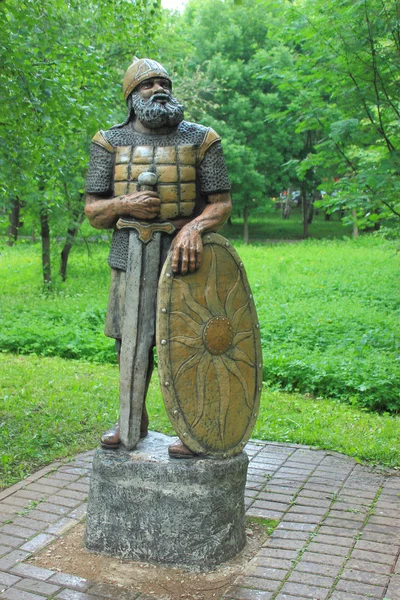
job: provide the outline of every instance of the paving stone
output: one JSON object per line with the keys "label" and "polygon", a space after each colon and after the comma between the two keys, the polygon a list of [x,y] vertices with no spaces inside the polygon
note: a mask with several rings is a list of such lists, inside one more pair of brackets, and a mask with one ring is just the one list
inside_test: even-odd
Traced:
{"label": "paving stone", "polygon": [[241,576],[236,579],[235,584],[238,586],[242,586],[248,588],[267,591],[274,592],[278,589],[282,582],[277,580],[271,580],[267,578],[253,577],[249,576],[247,577]]}
{"label": "paving stone", "polygon": [[47,527],[47,524],[42,521],[39,521],[32,518],[24,517],[17,517],[13,522],[14,525],[28,529],[35,530],[35,533],[42,530]]}
{"label": "paving stone", "polygon": [[80,482],[74,482],[70,484],[68,484],[67,489],[83,492],[84,492],[87,494],[89,489],[89,485],[88,484],[84,484]]}
{"label": "paving stone", "polygon": [[353,529],[337,527],[328,526],[324,523],[320,528],[318,532],[325,535],[331,535],[337,537],[354,539],[360,532],[359,528],[354,527]]}
{"label": "paving stone", "polygon": [[63,487],[66,483],[63,481],[52,476],[52,477],[43,478],[40,482],[43,485],[54,488],[57,488],[57,491]]}
{"label": "paving stone", "polygon": [[293,522],[286,520],[282,520],[278,526],[277,529],[282,529],[298,531],[309,532],[314,531],[316,528],[316,524],[310,523],[301,523]]}
{"label": "paving stone", "polygon": [[37,534],[37,531],[24,527],[20,527],[13,524],[8,524],[3,526],[1,530],[1,534],[5,534],[13,538],[21,538],[20,544],[24,542],[23,541]]}
{"label": "paving stone", "polygon": [[17,576],[12,574],[0,571],[0,590],[4,588],[4,586],[10,587],[16,583],[21,579]]}
{"label": "paving stone", "polygon": [[41,483],[33,483],[28,485],[25,489],[29,491],[33,491],[38,492],[40,493],[42,497],[46,497],[49,495],[56,493],[59,489],[57,487],[51,486]]}
{"label": "paving stone", "polygon": [[139,595],[139,593],[132,590],[126,590],[120,587],[104,583],[97,583],[88,589],[88,593],[109,600],[131,600]]}
{"label": "paving stone", "polygon": [[294,539],[274,538],[269,538],[263,545],[264,547],[275,548],[285,550],[299,550],[305,546],[306,542],[305,540]]}
{"label": "paving stone", "polygon": [[2,593],[0,597],[1,598],[9,600],[43,600],[44,596],[33,593],[12,587]]}
{"label": "paving stone", "polygon": [[46,512],[53,513],[57,515],[64,515],[69,513],[71,509],[68,507],[63,506],[46,501],[40,505],[40,510]]}
{"label": "paving stone", "polygon": [[293,560],[298,556],[298,552],[295,550],[285,550],[273,548],[263,547],[258,551],[258,556],[268,557],[269,558],[282,559],[286,559]]}
{"label": "paving stone", "polygon": [[279,511],[283,514],[287,509],[288,507],[288,503],[282,503],[259,500],[258,497],[254,504],[255,509],[256,508],[262,508],[260,509]]}
{"label": "paving stone", "polygon": [[364,529],[362,533],[362,540],[380,543],[387,543],[391,545],[397,542],[398,537],[394,536],[390,536],[383,534],[371,531]]}
{"label": "paving stone", "polygon": [[53,535],[43,533],[36,536],[27,542],[22,546],[21,545],[21,549],[32,553],[37,551],[41,549],[56,539]]}
{"label": "paving stone", "polygon": [[310,503],[310,505],[308,506],[295,503],[297,504],[291,506],[289,513],[289,515],[297,514],[301,514],[305,515],[308,514],[317,515],[321,518],[326,514],[328,505],[326,507],[322,507],[316,506]]}
{"label": "paving stone", "polygon": [[354,550],[351,556],[352,559],[355,560],[357,559],[372,563],[380,563],[390,565],[393,563],[393,558],[389,555],[380,554],[372,551]]}
{"label": "paving stone", "polygon": [[54,571],[36,566],[28,563],[20,563],[11,569],[11,572],[14,574],[23,576],[44,581],[48,580],[54,573]]}
{"label": "paving stone", "polygon": [[389,573],[386,575],[367,572],[350,568],[346,568],[341,575],[341,580],[347,580],[356,581],[367,584],[386,587],[389,582],[390,578]]}
{"label": "paving stone", "polygon": [[81,500],[78,500],[73,498],[65,497],[60,494],[61,495],[53,495],[48,498],[48,502],[52,503],[53,504],[66,507],[71,509],[75,508],[81,504]]}
{"label": "paving stone", "polygon": [[61,585],[75,590],[85,592],[93,583],[92,581],[69,574],[65,573],[55,573],[48,581],[52,583]]}
{"label": "paving stone", "polygon": [[341,570],[341,566],[334,565],[327,563],[323,564],[310,562],[301,559],[296,566],[296,570],[299,571],[332,577],[336,577]]}
{"label": "paving stone", "polygon": [[267,591],[247,589],[248,588],[233,587],[225,594],[225,598],[235,600],[271,600],[273,596],[273,593]]}
{"label": "paving stone", "polygon": [[347,537],[328,535],[318,532],[316,536],[313,537],[313,542],[320,544],[334,545],[342,547],[348,549],[354,544],[354,537]]}
{"label": "paving stone", "polygon": [[361,524],[365,521],[366,515],[365,511],[359,512],[354,512],[350,509],[345,510],[347,511],[340,510],[336,510],[336,506],[334,510],[333,508],[329,513],[329,518],[334,518],[339,520],[342,522],[343,520],[347,521],[356,522],[356,525]]}
{"label": "paving stone", "polygon": [[336,591],[342,591],[348,593],[360,594],[364,594],[364,598],[376,598],[381,599],[384,597],[385,587],[383,586],[377,586],[346,580],[340,580],[336,587]]}
{"label": "paving stone", "polygon": [[322,543],[313,542],[307,547],[307,551],[319,553],[327,555],[339,556],[344,558],[348,554],[349,548],[345,546],[334,545],[330,545]]}
{"label": "paving stone", "polygon": [[45,512],[38,510],[34,509],[36,510],[32,510],[29,514],[29,518],[30,517],[36,520],[43,521],[48,524],[53,522],[59,519],[59,515],[53,513]]}
{"label": "paving stone", "polygon": [[319,523],[322,519],[324,515],[309,513],[301,513],[293,512],[291,509],[285,516],[282,522],[299,523],[311,524],[315,525]]}
{"label": "paving stone", "polygon": [[71,589],[65,589],[56,595],[55,598],[58,600],[98,600],[101,597]]}
{"label": "paving stone", "polygon": [[60,586],[55,585],[51,584],[45,582],[32,579],[21,579],[15,586],[16,588],[28,591],[33,592],[47,596],[55,594],[59,589],[60,591]]}
{"label": "paving stone", "polygon": [[302,572],[295,569],[290,576],[288,580],[289,583],[297,583],[320,587],[325,588],[331,588],[335,579],[332,575],[331,577],[312,573]]}
{"label": "paving stone", "polygon": [[389,564],[367,561],[360,560],[356,558],[353,558],[353,555],[351,555],[350,559],[346,565],[346,568],[385,575],[386,574],[390,573],[392,566]]}
{"label": "paving stone", "polygon": [[72,482],[77,480],[81,475],[80,473],[70,474],[72,473],[67,473],[66,474],[65,469],[59,469],[58,471],[53,474],[52,479],[58,480],[66,482]]}
{"label": "paving stone", "polygon": [[313,552],[306,550],[302,556],[302,560],[306,562],[310,562],[324,564],[334,565],[339,567],[343,564],[345,557],[343,556],[335,556],[328,554]]}
{"label": "paving stone", "polygon": [[288,570],[292,568],[294,562],[287,559],[280,559],[264,557],[258,557],[250,561],[250,565],[247,567],[246,574],[257,577],[263,577],[266,569],[274,569]]}
{"label": "paving stone", "polygon": [[78,507],[71,512],[69,513],[69,517],[75,519],[79,520],[83,519],[86,515],[87,505],[87,503],[83,503]]}
{"label": "paving stone", "polygon": [[397,554],[399,548],[398,544],[393,544],[374,542],[370,542],[366,540],[361,539],[356,542],[355,550],[360,550],[376,552],[383,554],[387,554],[393,556]]}
{"label": "paving stone", "polygon": [[39,501],[45,498],[44,497],[44,496],[38,492],[32,491],[33,490],[21,489],[23,490],[19,490],[16,494],[16,496],[23,498],[25,498],[29,501]]}
{"label": "paving stone", "polygon": [[9,569],[29,556],[30,554],[27,552],[19,550],[14,550],[8,554],[4,556],[0,560],[0,570],[7,570]]}
{"label": "paving stone", "polygon": [[352,594],[347,593],[349,592],[337,592],[335,591],[331,596],[329,600],[367,600],[364,595]]}
{"label": "paving stone", "polygon": [[0,545],[0,557],[9,552],[12,550],[12,547],[3,545]]}
{"label": "paving stone", "polygon": [[328,517],[324,522],[324,525],[330,527],[335,527],[343,529],[351,529],[349,530],[359,529],[360,525],[358,525],[355,521],[351,519],[337,518],[333,518],[329,516]]}
{"label": "paving stone", "polygon": [[282,517],[284,513],[270,510],[266,510],[259,508],[255,507],[255,503],[251,503],[251,507],[246,511],[246,515],[250,517],[255,517],[262,518],[279,521]]}
{"label": "paving stone", "polygon": [[313,600],[317,599],[320,600],[324,600],[328,597],[329,589],[325,588],[296,583],[292,583],[286,582],[281,591],[282,594],[290,594],[300,596],[304,598],[310,598]]}
{"label": "paving stone", "polygon": [[308,599],[303,596],[294,596],[290,594],[285,594],[278,594],[274,600],[306,600]]}
{"label": "paving stone", "polygon": [[48,527],[45,531],[45,533],[56,535],[60,535],[64,533],[72,527],[78,524],[79,520],[71,519],[66,517],[59,520]]}
{"label": "paving stone", "polygon": [[279,538],[280,539],[288,539],[301,540],[306,541],[310,539],[310,533],[306,531],[287,530],[283,529],[275,529],[272,535],[271,539]]}
{"label": "paving stone", "polygon": [[389,600],[400,600],[400,576],[395,575],[392,578],[386,593],[386,598]]}
{"label": "paving stone", "polygon": [[16,495],[12,494],[4,499],[3,501],[2,499],[2,507],[5,503],[5,505],[9,505],[17,507],[24,508],[29,504],[29,500],[25,499],[27,498],[22,498]]}

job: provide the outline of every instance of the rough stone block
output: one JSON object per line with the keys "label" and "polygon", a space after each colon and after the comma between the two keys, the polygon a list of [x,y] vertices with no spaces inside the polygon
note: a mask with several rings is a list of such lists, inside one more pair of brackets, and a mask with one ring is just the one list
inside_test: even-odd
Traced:
{"label": "rough stone block", "polygon": [[124,558],[152,562],[196,567],[203,570],[210,569],[236,555],[245,546],[244,496],[248,459],[244,452],[230,459],[218,460],[197,458],[191,459],[170,459],[166,450],[172,439],[161,434],[152,433],[141,441],[135,451],[129,452],[122,449],[115,451],[99,449],[95,454],[88,503],[86,537],[86,546],[90,550]]}

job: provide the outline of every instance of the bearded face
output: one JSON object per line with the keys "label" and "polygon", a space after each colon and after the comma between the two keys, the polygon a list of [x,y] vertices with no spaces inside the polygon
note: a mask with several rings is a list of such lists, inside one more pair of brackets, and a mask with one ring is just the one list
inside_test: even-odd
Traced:
{"label": "bearded face", "polygon": [[134,113],[136,118],[148,129],[155,130],[165,127],[176,127],[184,118],[184,108],[172,95],[163,93],[156,93],[147,99],[143,99],[137,91],[134,91],[128,99],[128,106],[131,114]]}

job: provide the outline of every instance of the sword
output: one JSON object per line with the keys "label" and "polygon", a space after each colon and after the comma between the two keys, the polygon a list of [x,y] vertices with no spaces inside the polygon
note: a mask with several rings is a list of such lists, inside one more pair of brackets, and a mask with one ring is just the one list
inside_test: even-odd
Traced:
{"label": "sword", "polygon": [[[172,223],[142,223],[138,221],[119,218],[116,229],[129,229],[129,244],[126,277],[126,286],[120,362],[120,434],[122,444],[129,450],[134,449],[140,438],[140,425],[146,392],[146,380],[149,364],[149,353],[153,343],[155,327],[156,300],[160,263],[161,232],[172,234],[176,230]],[[153,190],[157,180],[156,174],[144,171],[138,178],[138,183],[143,190]]]}

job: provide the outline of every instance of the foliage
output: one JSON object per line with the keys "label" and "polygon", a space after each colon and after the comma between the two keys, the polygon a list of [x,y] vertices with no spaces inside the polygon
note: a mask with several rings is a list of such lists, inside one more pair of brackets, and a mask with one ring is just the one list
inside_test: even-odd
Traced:
{"label": "foliage", "polygon": [[58,235],[65,232],[67,225],[76,221],[83,208],[82,198],[90,139],[100,127],[106,128],[120,119],[124,113],[120,87],[124,71],[134,53],[147,53],[151,48],[151,37],[157,22],[154,16],[159,7],[156,0],[101,2],[54,0],[19,2],[11,0],[0,4],[0,12],[3,25],[0,43],[0,57],[2,64],[0,83],[2,102],[0,110],[0,189],[7,210],[11,198],[18,197],[25,205],[25,212],[50,220],[52,233]]}
{"label": "foliage", "polygon": [[[286,245],[261,245],[249,247],[235,243],[246,267],[256,302],[261,327],[264,359],[264,380],[273,386],[342,400],[375,409],[396,411],[400,409],[400,378],[398,356],[399,331],[398,324],[399,299],[394,281],[398,279],[398,257],[394,243],[370,236],[358,240],[312,241]],[[56,285],[53,291],[42,292],[36,278],[41,266],[30,245],[5,251],[2,256],[1,277],[5,283],[1,291],[2,321],[0,332],[0,344],[4,350],[26,354],[51,355],[105,362],[115,361],[113,342],[103,337],[104,312],[107,302],[109,275],[106,265],[107,245],[92,245],[91,256],[87,256],[84,249],[74,254],[71,266],[71,280],[64,284]]]}
{"label": "foliage", "polygon": [[[188,82],[188,89],[177,86],[177,94],[182,90],[189,118],[214,127],[222,138],[234,199],[234,214],[241,214],[244,207],[254,208],[257,204],[265,205],[270,195],[277,195],[288,183],[288,174],[280,166],[289,160],[299,143],[283,125],[269,119],[269,114],[281,110],[281,101],[269,81],[258,79],[259,65],[254,59],[259,49],[273,46],[275,42],[268,37],[269,21],[276,18],[274,6],[265,0],[245,0],[238,5],[220,0],[190,0],[182,16],[173,15],[168,22],[173,33],[162,54],[167,63],[171,62],[178,81],[183,79]],[[176,39],[185,40],[185,56],[178,56],[173,50]]]}
{"label": "foliage", "polygon": [[[0,438],[0,487],[9,485],[25,477],[36,469],[55,460],[95,446],[102,431],[115,421],[118,407],[118,367],[105,364],[101,365],[57,358],[0,354],[0,423],[2,434]],[[254,434],[256,438],[274,441],[301,443],[343,452],[361,459],[393,466],[400,466],[400,448],[398,436],[400,417],[366,413],[361,410],[332,401],[316,400],[294,394],[263,390],[260,413]],[[169,434],[173,434],[162,402],[157,375],[153,376],[147,401],[151,428]]]}
{"label": "foliage", "polygon": [[305,156],[297,157],[296,170],[301,178],[312,172],[316,173],[323,189],[328,192],[321,203],[328,210],[346,207],[348,222],[354,221],[361,228],[373,227],[383,217],[400,217],[399,195],[400,185],[399,152],[400,140],[398,96],[398,78],[400,42],[398,22],[399,1],[384,2],[380,0],[344,1],[339,3],[334,0],[299,0],[292,3],[280,3],[284,12],[283,20],[274,24],[273,38],[277,41],[273,52],[263,49],[257,53],[264,78],[270,81],[272,77],[279,91],[287,101],[286,109],[274,115],[280,122],[290,120],[295,124],[296,135],[312,131],[313,145]]}

